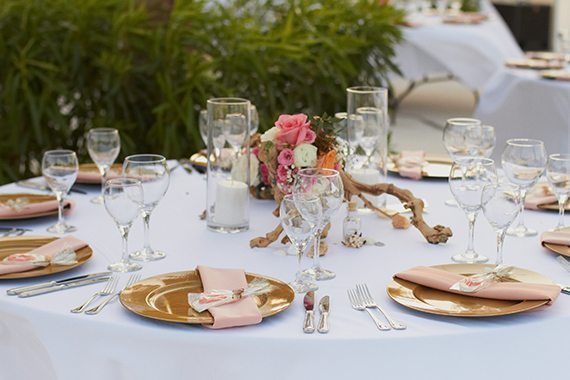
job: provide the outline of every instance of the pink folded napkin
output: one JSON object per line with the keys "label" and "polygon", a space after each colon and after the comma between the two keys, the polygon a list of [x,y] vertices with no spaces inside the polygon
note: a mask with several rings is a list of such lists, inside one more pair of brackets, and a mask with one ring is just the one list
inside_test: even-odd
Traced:
{"label": "pink folded napkin", "polygon": [[[28,271],[45,265],[31,263],[30,260],[48,261],[48,262],[55,258],[55,256],[64,252],[76,251],[88,245],[86,243],[72,236],[68,236],[53,241],[40,247],[34,249],[24,254],[18,254],[9,256],[2,261],[0,261],[0,275],[4,274]],[[69,260],[67,254],[65,260]],[[70,261],[68,265],[73,263]]]}
{"label": "pink folded napkin", "polygon": [[547,231],[543,232],[540,239],[542,244],[549,243],[553,244],[560,245],[570,246],[570,231]]}
{"label": "pink folded napkin", "polygon": [[[223,328],[256,324],[260,323],[262,318],[254,299],[247,297],[236,302],[215,307],[208,309],[214,318],[214,324],[210,326],[205,326],[214,329],[219,329]],[[230,290],[246,288],[248,284],[243,270],[239,269],[227,269],[213,268],[205,266],[198,266],[197,268],[202,282],[205,294],[214,290]]]}
{"label": "pink folded napkin", "polygon": [[497,282],[484,289],[471,293],[464,292],[449,289],[451,286],[465,277],[461,275],[448,272],[440,269],[420,266],[396,274],[395,277],[424,286],[453,293],[482,298],[502,300],[548,300],[552,302],[557,298],[561,290],[559,286],[552,284],[536,284],[513,282]]}
{"label": "pink folded napkin", "polygon": [[422,179],[422,165],[425,161],[425,151],[409,151],[403,150],[400,154],[397,164],[399,173],[402,176],[417,180]]}
{"label": "pink folded napkin", "polygon": [[[90,171],[85,170],[83,171],[79,170],[76,181],[84,183],[93,183],[97,184],[101,182],[101,177],[100,173],[96,170]],[[111,169],[108,173],[106,178],[108,179],[117,178],[121,176],[121,172]]]}
{"label": "pink folded napkin", "polygon": [[556,203],[557,199],[555,195],[551,194],[528,194],[525,199],[525,209],[532,209],[536,210],[540,208],[538,206],[547,204]]}
{"label": "pink folded napkin", "polygon": [[[16,206],[8,206],[5,201],[4,204],[0,203],[0,218],[15,218],[35,215],[50,212],[58,209],[58,203],[55,199],[42,202],[26,203],[24,194],[21,198],[21,206],[16,202]],[[73,202],[69,199],[64,200],[64,209],[73,207]]]}

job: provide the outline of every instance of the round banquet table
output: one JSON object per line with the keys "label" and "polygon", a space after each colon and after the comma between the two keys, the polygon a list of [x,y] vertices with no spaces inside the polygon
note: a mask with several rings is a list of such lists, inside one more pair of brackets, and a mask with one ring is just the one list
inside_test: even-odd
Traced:
{"label": "round banquet table", "polygon": [[[204,378],[211,379],[242,378],[246,379],[343,378],[350,376],[402,379],[420,378],[461,379],[502,378],[522,379],[541,378],[560,378],[570,336],[570,296],[561,295],[555,303],[537,310],[509,316],[474,319],[430,315],[404,308],[389,299],[385,289],[393,274],[414,266],[450,263],[450,256],[466,247],[467,223],[461,210],[442,205],[451,195],[446,181],[415,181],[391,176],[390,181],[411,190],[429,203],[428,222],[452,226],[454,235],[446,245],[429,245],[416,229],[394,230],[388,221],[372,215],[363,216],[364,234],[387,244],[383,248],[368,246],[361,249],[350,249],[339,245],[344,209],[338,213],[329,238],[330,251],[321,263],[337,273],[337,279],[319,283],[318,298],[329,294],[331,298],[330,333],[305,335],[301,330],[303,317],[302,297],[298,296],[287,310],[264,320],[260,325],[214,331],[197,325],[172,324],[143,318],[128,311],[116,301],[96,316],[73,314],[68,311],[103,286],[91,285],[30,298],[7,297],[5,289],[33,283],[39,280],[0,281],[0,379],[158,379]],[[141,274],[146,277],[158,274],[193,269],[199,264],[221,267],[235,267],[285,280],[291,279],[296,269],[296,258],[284,255],[281,246],[250,250],[248,240],[270,230],[278,221],[270,214],[275,205],[270,201],[251,200],[251,230],[242,234],[226,235],[210,232],[198,217],[205,205],[205,182],[202,175],[178,169],[172,172],[170,189],[153,214],[151,234],[153,246],[168,252],[165,260],[145,264]],[[81,267],[50,277],[54,279],[103,271],[108,263],[118,260],[120,253],[119,233],[103,207],[88,202],[98,189],[94,187],[88,195],[71,195],[77,205],[67,219],[79,229],[74,235],[90,243],[94,250],[93,258]],[[521,239],[507,238],[505,245],[505,262],[537,271],[560,283],[570,283],[570,275],[555,261],[555,255],[540,247],[538,237]],[[368,284],[377,302],[409,327],[404,331],[379,332],[366,313],[351,310],[345,291],[361,281]],[[481,215],[476,226],[476,249],[494,258],[494,233]],[[527,225],[543,230],[555,226],[557,214],[547,212],[527,212]],[[33,235],[46,235],[45,228],[53,222],[53,217],[17,223],[33,229]],[[140,219],[131,233],[131,249],[143,245]],[[12,184],[0,188],[1,193],[22,192]],[[5,220],[0,226],[15,225]]]}

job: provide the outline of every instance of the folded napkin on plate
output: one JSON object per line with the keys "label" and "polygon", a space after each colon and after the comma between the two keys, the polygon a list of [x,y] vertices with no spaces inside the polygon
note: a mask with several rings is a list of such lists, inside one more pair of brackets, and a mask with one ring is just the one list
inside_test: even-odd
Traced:
{"label": "folded napkin on plate", "polygon": [[422,178],[422,166],[425,161],[425,151],[407,151],[405,150],[401,152],[397,162],[398,170],[400,175],[406,177],[418,180]]}
{"label": "folded napkin on plate", "polygon": [[[247,297],[233,303],[215,307],[209,309],[214,319],[214,324],[206,326],[210,328],[217,329],[255,324],[261,323],[262,318],[254,299]],[[214,290],[219,290],[223,289],[230,290],[246,288],[248,284],[243,270],[239,269],[229,269],[213,268],[205,266],[198,266],[197,269],[199,273],[203,286],[204,293],[208,293]]]}
{"label": "folded napkin on plate", "polygon": [[[55,199],[41,202],[28,203],[25,196],[21,196],[19,202],[17,199],[11,204],[4,202],[0,202],[0,218],[13,218],[31,216],[57,210],[58,208],[58,203]],[[73,206],[73,202],[67,198],[64,202],[64,208]]]}
{"label": "folded napkin on plate", "polygon": [[549,243],[559,245],[563,245],[570,246],[570,231],[547,231],[543,232],[540,239],[542,244]]}
{"label": "folded napkin on plate", "polygon": [[551,194],[528,194],[525,199],[525,209],[532,209],[536,210],[540,208],[538,207],[541,205],[556,203],[557,199],[555,195]]}
{"label": "folded napkin on plate", "polygon": [[450,287],[465,277],[459,274],[451,273],[441,269],[419,266],[396,274],[395,277],[421,285],[435,289],[463,295],[484,298],[502,300],[548,300],[552,302],[557,298],[561,290],[559,286],[552,284],[536,284],[513,282],[497,282],[484,289],[471,293],[464,292],[450,289]]}
{"label": "folded napkin on plate", "polygon": [[[77,175],[76,182],[85,182],[96,183],[101,182],[102,179],[100,173],[97,171],[82,171],[80,170]],[[121,172],[113,169],[111,169],[108,173],[106,178],[108,179],[117,178],[121,176]]]}
{"label": "folded napkin on plate", "polygon": [[0,261],[0,274],[17,273],[31,270],[40,267],[49,265],[50,263],[58,265],[69,265],[77,263],[75,252],[88,244],[72,236],[68,236],[53,241],[40,247],[34,249],[26,253],[11,255]]}

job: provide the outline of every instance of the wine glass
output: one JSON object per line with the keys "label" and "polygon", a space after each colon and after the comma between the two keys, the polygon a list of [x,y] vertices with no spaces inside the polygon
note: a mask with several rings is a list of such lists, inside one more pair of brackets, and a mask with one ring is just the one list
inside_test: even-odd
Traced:
{"label": "wine glass", "polygon": [[152,249],[150,243],[150,218],[153,211],[165,194],[169,186],[170,173],[164,156],[153,154],[138,154],[126,157],[123,164],[123,172],[125,176],[131,177],[140,180],[143,191],[143,200],[141,203],[141,210],[144,223],[144,246],[141,250],[131,253],[131,259],[143,261],[150,261],[162,259],[167,255],[164,252]]}
{"label": "wine glass", "polygon": [[445,148],[452,159],[455,160],[464,157],[475,157],[479,156],[478,145],[475,138],[481,135],[481,121],[476,119],[468,118],[453,118],[447,120],[443,132],[443,141]]}
{"label": "wine glass", "polygon": [[[311,222],[303,216],[309,214],[312,220],[320,220],[322,217],[322,208],[320,199],[316,198],[310,199],[303,199],[299,197],[295,200],[292,194],[288,194],[282,199],[280,207],[280,214],[281,224],[283,228],[296,250],[298,261],[298,270],[295,277],[295,280],[289,283],[297,293],[304,293],[317,290],[318,286],[307,278],[307,276],[303,274],[301,265],[302,257],[317,225]],[[299,205],[299,210],[296,206]]]}
{"label": "wine glass", "polygon": [[478,126],[471,126],[467,128],[466,141],[468,146],[471,147],[471,153],[476,157],[481,157],[490,158],[493,152],[496,142],[496,138],[495,131],[494,127],[487,125],[482,125]]}
{"label": "wine glass", "polygon": [[47,229],[48,232],[60,234],[77,231],[76,227],[66,224],[64,220],[63,210],[65,197],[74,183],[78,173],[78,162],[76,153],[70,150],[52,150],[44,153],[42,161],[42,173],[48,185],[55,194],[58,204],[58,222]]}
{"label": "wine glass", "polygon": [[538,180],[545,170],[546,160],[546,153],[543,142],[539,140],[518,138],[507,140],[506,146],[502,156],[502,167],[506,176],[511,183],[517,184],[520,188],[520,197],[521,199],[519,221],[516,227],[512,227],[507,230],[508,235],[520,237],[533,236],[537,234],[537,231],[526,227],[524,221],[524,204],[527,192]]}
{"label": "wine glass", "polygon": [[107,180],[105,183],[103,193],[105,209],[115,222],[118,228],[122,238],[122,259],[118,262],[108,265],[108,270],[115,272],[128,272],[140,270],[142,267],[140,264],[130,261],[128,250],[128,236],[131,225],[140,213],[140,206],[143,201],[143,190],[140,181],[136,179],[125,177]]}
{"label": "wine glass", "polygon": [[[306,168],[299,171],[296,176],[293,188],[293,193],[296,200],[306,201],[312,199],[319,199],[322,206],[322,217],[317,218],[313,215],[303,213],[304,217],[316,225],[314,236],[313,267],[306,271],[314,276],[317,280],[327,280],[335,277],[335,273],[329,270],[322,268],[319,263],[320,243],[320,238],[323,230],[330,221],[331,217],[338,209],[341,205],[343,201],[344,192],[342,180],[338,171],[330,169]],[[303,210],[299,203],[297,206],[302,213]]]}
{"label": "wine glass", "polygon": [[[87,146],[90,157],[96,165],[101,175],[101,189],[106,180],[108,172],[119,154],[120,148],[120,138],[118,130],[110,128],[95,128],[88,131],[87,138]],[[102,191],[101,194],[96,197],[91,199],[92,203],[100,204],[103,203]]]}
{"label": "wine glass", "polygon": [[500,183],[485,186],[482,194],[482,206],[483,212],[487,220],[496,232],[497,246],[496,266],[503,263],[503,244],[507,229],[514,221],[517,217],[520,211],[520,205],[519,188],[517,185],[509,183]]}
{"label": "wine glass", "polygon": [[565,208],[570,192],[570,154],[553,154],[549,156],[546,169],[546,173],[548,181],[553,191],[557,196],[559,208],[559,219],[555,230],[565,228],[564,217]]}
{"label": "wine glass", "polygon": [[249,136],[253,136],[258,131],[260,122],[259,119],[259,115],[256,106],[252,104],[250,107],[250,131]]}
{"label": "wine glass", "polygon": [[208,117],[207,110],[201,110],[199,114],[199,129],[201,137],[205,145],[207,146],[208,130]]}
{"label": "wine glass", "polygon": [[453,256],[452,260],[463,263],[473,263],[484,262],[489,259],[476,253],[474,246],[474,228],[477,216],[482,206],[482,193],[485,186],[491,184],[496,184],[497,180],[496,168],[493,159],[472,157],[467,157],[463,158],[458,158],[452,165],[449,177],[449,183],[451,191],[459,206],[465,213],[467,217],[469,226],[468,245],[466,251],[460,254]]}

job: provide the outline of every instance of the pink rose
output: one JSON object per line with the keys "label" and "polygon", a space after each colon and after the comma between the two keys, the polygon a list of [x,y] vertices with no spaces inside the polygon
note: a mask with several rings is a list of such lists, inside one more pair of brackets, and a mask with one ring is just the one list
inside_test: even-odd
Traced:
{"label": "pink rose", "polygon": [[315,132],[310,129],[310,124],[305,114],[301,114],[291,115],[286,114],[278,116],[279,118],[274,125],[281,130],[277,138],[281,144],[288,144],[294,147],[302,143],[307,143],[312,144],[315,140],[316,136]]}
{"label": "pink rose", "polygon": [[294,162],[294,154],[293,150],[289,149],[283,149],[280,153],[278,157],[278,163],[284,166],[289,166],[293,164]]}
{"label": "pink rose", "polygon": [[266,164],[260,164],[259,170],[261,175],[262,181],[265,185],[269,185],[270,184],[269,175],[269,170]]}
{"label": "pink rose", "polygon": [[284,183],[288,181],[288,179],[289,171],[287,167],[282,165],[279,165],[277,169],[277,177],[278,181]]}
{"label": "pink rose", "polygon": [[252,147],[251,153],[257,158],[259,158],[259,147],[257,146],[253,148]]}

